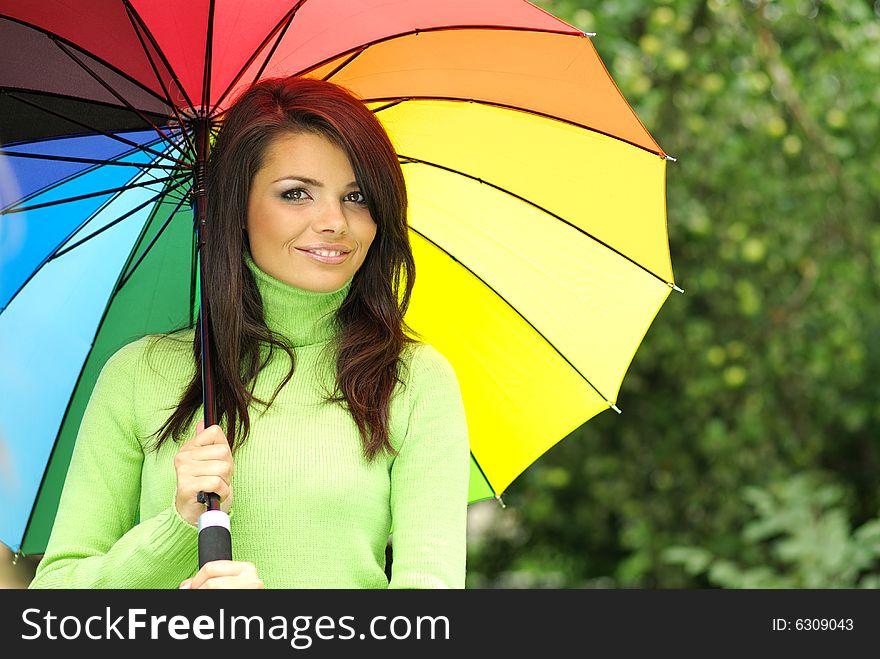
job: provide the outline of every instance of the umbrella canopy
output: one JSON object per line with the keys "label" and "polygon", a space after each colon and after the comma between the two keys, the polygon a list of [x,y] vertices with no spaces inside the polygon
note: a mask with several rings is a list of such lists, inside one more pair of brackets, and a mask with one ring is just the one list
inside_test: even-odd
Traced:
{"label": "umbrella canopy", "polygon": [[332,80],[357,94],[385,126],[402,162],[410,203],[408,222],[418,275],[406,320],[452,362],[462,386],[473,454],[469,501],[497,497],[540,455],[594,415],[615,405],[622,379],[654,317],[674,287],[665,218],[665,167],[668,158],[637,118],[610,77],[587,35],[529,3],[513,0],[468,1],[218,0],[81,0],[0,1],[0,369],[0,541],[28,555],[45,549],[79,424],[100,369],[112,352],[136,338],[194,322],[199,312],[199,261],[190,199],[197,128],[215,132],[238,90],[263,77],[298,75]]}

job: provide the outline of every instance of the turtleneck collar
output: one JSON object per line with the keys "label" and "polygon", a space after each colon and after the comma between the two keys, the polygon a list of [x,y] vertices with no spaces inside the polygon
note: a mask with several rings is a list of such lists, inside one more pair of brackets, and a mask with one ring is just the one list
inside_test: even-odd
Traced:
{"label": "turtleneck collar", "polygon": [[263,303],[265,322],[270,329],[285,336],[293,346],[298,347],[324,343],[333,338],[337,331],[335,314],[349,292],[353,279],[349,279],[339,290],[325,292],[318,292],[300,288],[280,280],[260,269],[253,260],[246,248],[243,252],[243,259],[253,275]]}

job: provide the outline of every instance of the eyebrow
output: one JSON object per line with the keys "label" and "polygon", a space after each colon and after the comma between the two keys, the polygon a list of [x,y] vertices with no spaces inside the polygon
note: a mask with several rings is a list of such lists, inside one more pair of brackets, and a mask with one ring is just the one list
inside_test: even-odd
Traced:
{"label": "eyebrow", "polygon": [[[308,177],[293,175],[287,175],[272,182],[275,183],[286,180],[297,180],[316,187],[324,187],[323,183],[315,179]],[[357,181],[349,182],[346,187],[358,187]]]}

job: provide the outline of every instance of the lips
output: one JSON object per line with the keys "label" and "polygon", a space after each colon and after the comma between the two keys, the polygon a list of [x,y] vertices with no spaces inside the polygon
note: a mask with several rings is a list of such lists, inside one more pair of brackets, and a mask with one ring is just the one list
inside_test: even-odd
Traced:
{"label": "lips", "polygon": [[322,251],[331,251],[348,252],[352,251],[352,248],[340,243],[339,244],[329,243],[317,243],[300,248],[296,248],[305,251],[313,251],[317,250]]}
{"label": "lips", "polygon": [[338,264],[344,262],[347,258],[350,252],[348,251],[326,249],[326,251],[342,251],[342,253],[336,256],[323,256],[307,249],[303,249],[297,248],[297,251],[299,251],[308,257],[318,262],[326,264]]}

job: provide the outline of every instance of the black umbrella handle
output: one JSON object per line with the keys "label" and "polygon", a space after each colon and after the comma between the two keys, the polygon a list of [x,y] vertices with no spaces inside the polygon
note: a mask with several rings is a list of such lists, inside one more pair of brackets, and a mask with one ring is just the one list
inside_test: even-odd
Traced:
{"label": "black umbrella handle", "polygon": [[218,560],[232,560],[232,553],[229,516],[221,510],[207,510],[199,516],[198,553],[199,568],[203,567],[207,562]]}

